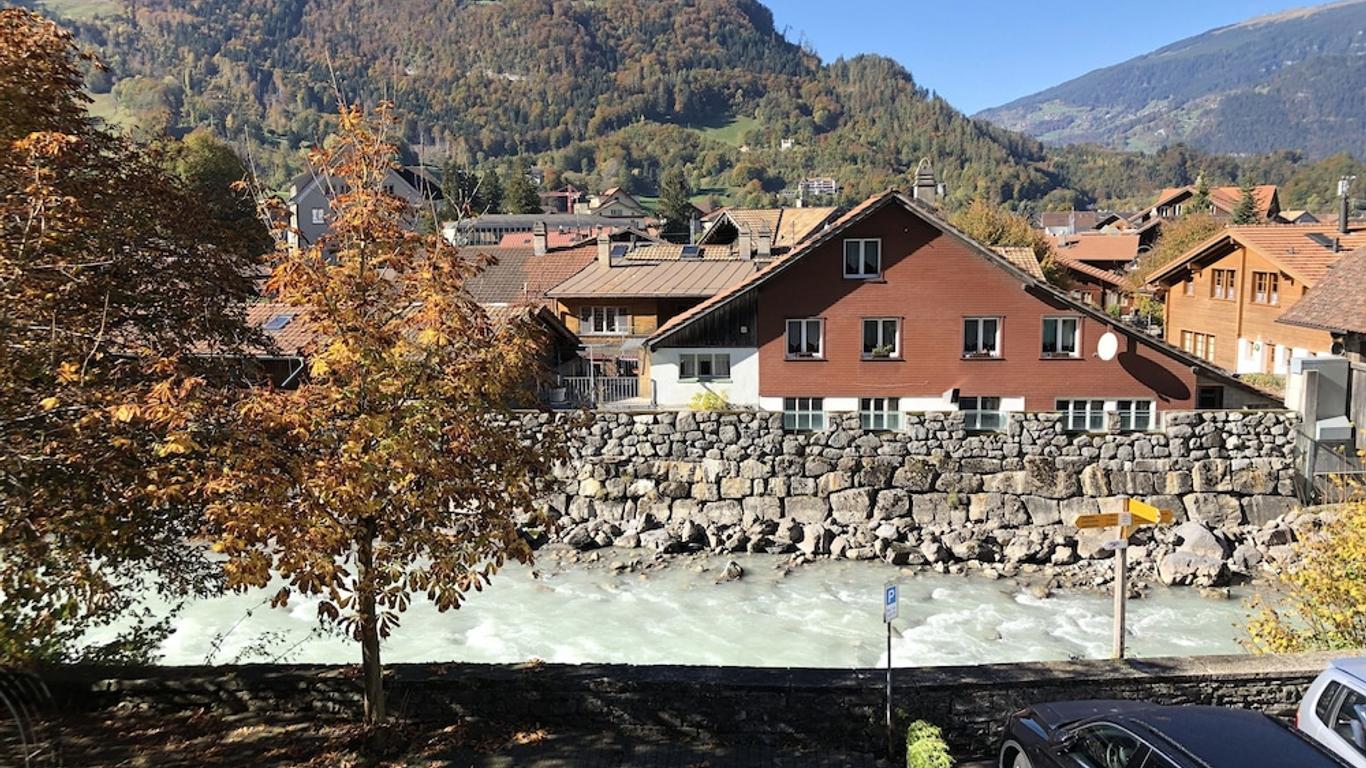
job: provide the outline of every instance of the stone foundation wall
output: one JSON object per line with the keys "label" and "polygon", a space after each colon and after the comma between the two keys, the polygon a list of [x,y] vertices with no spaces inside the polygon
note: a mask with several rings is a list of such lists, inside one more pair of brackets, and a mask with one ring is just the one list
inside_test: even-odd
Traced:
{"label": "stone foundation wall", "polygon": [[[385,678],[391,707],[409,717],[442,721],[466,715],[514,727],[543,727],[552,731],[608,732],[726,744],[756,743],[805,748],[878,751],[883,743],[884,671],[589,665],[438,665],[393,665]],[[1245,707],[1291,718],[1300,696],[1332,655],[1170,658],[1122,661],[1075,661],[894,670],[894,705],[906,720],[922,718],[942,726],[958,757],[986,756],[995,750],[1007,714],[1029,704],[1069,699],[1128,698],[1171,704],[1195,703]],[[353,667],[251,666],[245,667],[113,669],[69,667],[50,670],[43,676],[59,707],[70,710],[125,707],[172,713],[205,708],[220,712],[305,713],[359,717],[362,685]]]}
{"label": "stone foundation wall", "polygon": [[[961,414],[908,414],[898,432],[860,430],[857,414],[831,415],[827,430],[805,433],[784,431],[781,414],[664,412],[643,414],[597,413],[572,441],[572,461],[559,473],[564,487],[546,499],[560,523],[555,538],[581,550],[613,545],[673,552],[689,550],[786,552],[808,557],[881,558],[900,564],[949,570],[986,566],[1007,575],[1019,570],[1076,571],[1073,566],[1110,555],[1100,547],[1112,532],[1078,532],[1071,524],[1078,515],[1121,510],[1125,497],[1135,497],[1174,512],[1181,525],[1138,534],[1139,563],[1169,566],[1157,575],[1169,583],[1215,584],[1289,555],[1295,520],[1281,518],[1296,507],[1293,439],[1298,417],[1282,411],[1163,412],[1159,431],[1140,433],[1076,434],[1065,431],[1060,413],[1013,414],[1003,433],[973,434],[964,429]],[[555,415],[525,414],[520,425],[530,439]]]}

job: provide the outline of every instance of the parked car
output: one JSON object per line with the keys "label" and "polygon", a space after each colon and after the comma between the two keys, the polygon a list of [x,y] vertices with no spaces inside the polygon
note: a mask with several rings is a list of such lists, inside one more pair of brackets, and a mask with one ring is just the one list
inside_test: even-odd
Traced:
{"label": "parked car", "polygon": [[1309,688],[1300,704],[1297,716],[1297,726],[1310,737],[1338,755],[1347,763],[1358,768],[1366,768],[1366,658],[1345,658],[1332,661]]}
{"label": "parked car", "polygon": [[1246,710],[1200,706],[1162,706],[1142,702],[1101,700],[1040,704],[1021,711],[1009,718],[999,758],[999,768],[1343,768],[1344,762],[1287,724],[1259,713]]}

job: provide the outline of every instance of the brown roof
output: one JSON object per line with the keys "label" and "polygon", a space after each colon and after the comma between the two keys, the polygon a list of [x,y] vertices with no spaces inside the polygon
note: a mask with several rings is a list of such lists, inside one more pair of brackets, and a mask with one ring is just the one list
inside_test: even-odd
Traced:
{"label": "brown roof", "polygon": [[[627,252],[625,256],[626,260],[664,261],[679,260],[683,258],[683,251],[686,245],[662,242],[650,242],[642,244]],[[697,246],[697,258],[708,260],[738,260],[731,245],[713,245],[711,246]]]}
{"label": "brown roof", "polygon": [[1040,213],[1040,228],[1061,227],[1074,227],[1079,230],[1089,230],[1094,228],[1100,218],[1100,213],[1096,211],[1089,211],[1085,210],[1079,211],[1052,211]]}
{"label": "brown roof", "polygon": [[[274,302],[262,301],[248,305],[246,321],[249,326],[261,329],[274,342],[279,353],[288,356],[298,356],[314,341],[315,336],[303,315],[305,311],[296,306]],[[277,320],[277,324],[283,323],[282,327],[271,330],[268,324],[273,320]]]}
{"label": "brown roof", "polygon": [[765,229],[773,235],[773,248],[778,249],[790,249],[808,238],[833,217],[837,209],[832,207],[811,207],[803,208],[741,209],[731,208],[723,209],[714,215],[730,218],[738,230],[747,228],[756,235]]}
{"label": "brown roof", "polygon": [[1127,262],[1137,258],[1140,236],[1132,233],[1078,233],[1059,240],[1055,245],[1055,254],[1076,261],[1087,262],[1094,261],[1117,262]]}
{"label": "brown roof", "polygon": [[[1208,192],[1211,203],[1225,212],[1232,212],[1242,199],[1242,189],[1237,186],[1211,187]],[[1260,185],[1253,187],[1253,193],[1257,206],[1257,212],[1261,218],[1268,218],[1271,205],[1279,189],[1276,185]],[[1159,194],[1157,200],[1151,207],[1156,208],[1170,203],[1186,195],[1193,195],[1196,190],[1195,186],[1164,188]]]}
{"label": "brown roof", "polygon": [[1279,322],[1335,332],[1366,333],[1366,247],[1362,247],[1342,257],[1322,276],[1318,284],[1278,318]]}
{"label": "brown roof", "polygon": [[509,248],[469,246],[466,250],[495,257],[497,263],[489,265],[484,271],[467,282],[466,287],[474,298],[481,303],[512,304],[527,301],[543,301],[548,290],[581,270],[595,260],[597,253],[596,244],[550,251],[537,257],[530,247]]}
{"label": "brown roof", "polygon": [[[1346,251],[1366,246],[1366,227],[1355,226],[1346,234],[1339,233],[1337,226],[1321,224],[1269,224],[1230,226],[1163,267],[1148,279],[1155,283],[1179,275],[1182,268],[1205,257],[1222,255],[1229,246],[1236,244],[1254,251],[1278,266],[1281,270],[1312,287]],[[1339,250],[1334,251],[1333,242],[1339,243]]]}
{"label": "brown roof", "polygon": [[1064,257],[1055,256],[1056,263],[1069,270],[1116,287],[1127,288],[1128,282],[1124,275],[1113,271],[1103,269],[1089,264]]}
{"label": "brown roof", "polygon": [[1002,255],[1022,270],[1039,280],[1045,279],[1041,266],[1032,248],[1027,246],[994,246],[993,250]]}
{"label": "brown roof", "polygon": [[658,262],[641,262],[626,260],[614,262],[611,267],[593,263],[550,290],[547,295],[557,298],[628,297],[682,297],[695,298],[710,297],[753,274],[757,268],[756,262],[745,260],[674,260]]}

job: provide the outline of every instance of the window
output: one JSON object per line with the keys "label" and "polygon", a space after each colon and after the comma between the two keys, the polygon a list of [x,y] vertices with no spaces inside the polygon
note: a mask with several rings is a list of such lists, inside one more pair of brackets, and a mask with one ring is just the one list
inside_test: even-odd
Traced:
{"label": "window", "polygon": [[588,306],[580,308],[580,333],[589,335],[616,334],[625,334],[629,332],[629,317],[625,309],[621,307],[599,306]]}
{"label": "window", "polygon": [[1215,337],[1210,334],[1188,331],[1181,331],[1181,346],[1183,350],[1203,359],[1213,361],[1215,352]]}
{"label": "window", "polygon": [[784,429],[798,431],[816,431],[824,428],[823,398],[783,398],[783,421]]}
{"label": "window", "polygon": [[1116,405],[1119,416],[1119,426],[1122,431],[1150,431],[1153,425],[1154,402],[1149,400],[1119,400]]}
{"label": "window", "polygon": [[1253,272],[1254,285],[1253,302],[1258,304],[1277,305],[1279,301],[1279,274],[1267,272]]}
{"label": "window", "polygon": [[679,379],[705,381],[730,379],[730,355],[726,353],[685,353],[680,355],[679,370]]}
{"label": "window", "polygon": [[1361,754],[1366,755],[1366,716],[1366,695],[1350,688],[1346,688],[1338,703],[1335,716],[1331,725],[1334,732]]}
{"label": "window", "polygon": [[1000,411],[1001,397],[960,397],[959,404],[959,409],[963,413],[965,428],[970,431],[998,431],[1003,429],[1005,421],[1004,414]]}
{"label": "window", "polygon": [[1043,319],[1043,333],[1042,356],[1046,358],[1074,358],[1079,357],[1079,341],[1080,319],[1076,317],[1051,317]]}
{"label": "window", "polygon": [[1343,687],[1339,682],[1330,682],[1325,688],[1315,706],[1315,712],[1318,719],[1326,725],[1331,725],[1332,717],[1332,712],[1336,697]]}
{"label": "window", "polygon": [[1208,386],[1197,389],[1197,409],[1222,409],[1224,391],[1222,386]]}
{"label": "window", "polygon": [[787,321],[787,357],[815,359],[823,356],[823,321],[819,319],[792,319]]}
{"label": "window", "polygon": [[995,317],[964,318],[964,333],[963,356],[967,358],[1000,358],[1000,341],[1001,319]]}
{"label": "window", "polygon": [[863,326],[862,356],[867,359],[891,359],[900,357],[901,353],[899,345],[900,333],[900,320],[893,318],[864,318]]}
{"label": "window", "polygon": [[314,225],[323,225],[325,222],[325,208],[311,208],[311,223]]}
{"label": "window", "polygon": [[899,398],[861,398],[859,402],[860,421],[863,429],[870,431],[896,431],[900,426]]}
{"label": "window", "polygon": [[1146,745],[1131,733],[1112,725],[1101,723],[1082,727],[1076,731],[1076,737],[1067,748],[1066,752],[1077,764],[1091,768],[1132,768],[1140,764],[1138,760],[1147,749]]}
{"label": "window", "polygon": [[1067,431],[1082,432],[1102,432],[1106,430],[1105,417],[1105,401],[1101,400],[1071,399],[1057,401],[1058,410],[1064,414],[1064,424]]}
{"label": "window", "polygon": [[880,239],[846,239],[844,243],[844,277],[849,278],[857,278],[861,279],[876,278],[881,275]]}
{"label": "window", "polygon": [[1237,296],[1235,284],[1236,270],[1214,269],[1212,273],[1212,297],[1221,300],[1235,300]]}

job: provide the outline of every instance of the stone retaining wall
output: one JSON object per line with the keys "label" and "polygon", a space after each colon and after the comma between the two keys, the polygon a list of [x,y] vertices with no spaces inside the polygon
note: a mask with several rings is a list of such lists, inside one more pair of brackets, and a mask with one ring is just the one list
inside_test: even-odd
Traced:
{"label": "stone retaining wall", "polygon": [[[386,677],[391,707],[413,718],[444,720],[466,715],[514,727],[540,726],[553,731],[609,732],[727,744],[759,742],[789,748],[879,750],[882,734],[885,671],[590,665],[438,665],[393,665]],[[1032,703],[1070,699],[1127,698],[1174,704],[1192,703],[1247,707],[1290,718],[1301,695],[1331,655],[1169,658],[1122,661],[1078,661],[894,670],[895,707],[907,718],[922,718],[941,725],[958,757],[989,755],[996,747],[1002,722],[1010,712]],[[65,667],[43,675],[60,707],[81,711],[119,706],[170,712],[207,708],[222,712],[315,713],[356,717],[360,711],[360,679],[352,667],[248,666],[244,667],[112,669]]]}
{"label": "stone retaining wall", "polygon": [[[831,415],[826,430],[806,433],[784,431],[781,414],[664,412],[643,414],[599,413],[571,441],[572,461],[559,473],[564,487],[546,500],[561,522],[555,537],[573,547],[642,546],[666,552],[690,550],[788,552],[812,557],[881,558],[899,564],[948,568],[990,566],[1007,574],[1026,567],[1064,572],[1076,563],[1109,555],[1100,547],[1110,532],[1079,533],[1070,525],[1078,515],[1120,510],[1125,497],[1138,497],[1200,525],[1140,535],[1137,545],[1153,547],[1136,561],[1157,564],[1182,548],[1186,540],[1199,540],[1160,575],[1169,583],[1214,584],[1288,555],[1293,533],[1280,519],[1296,506],[1293,443],[1297,415],[1279,411],[1163,412],[1158,432],[1079,434],[1066,432],[1059,413],[1013,414],[1004,433],[974,434],[964,429],[961,413],[907,414],[901,430],[877,433],[860,429],[857,415]],[[556,415],[524,414],[520,426],[530,441]]]}

